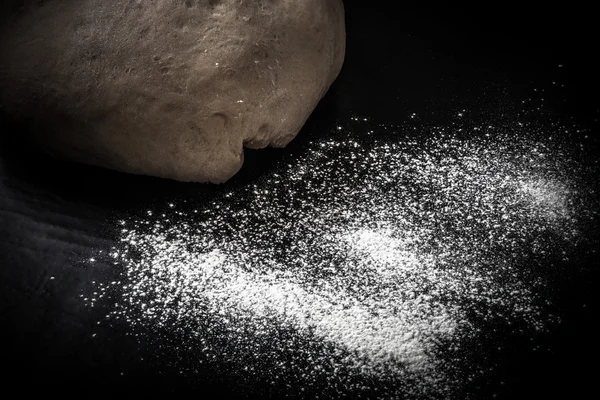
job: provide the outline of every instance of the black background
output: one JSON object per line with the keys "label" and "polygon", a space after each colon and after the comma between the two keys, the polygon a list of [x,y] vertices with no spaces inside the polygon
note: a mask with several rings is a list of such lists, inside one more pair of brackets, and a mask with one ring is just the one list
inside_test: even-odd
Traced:
{"label": "black background", "polygon": [[[200,397],[209,393],[234,394],[235,379],[222,372],[206,371],[206,377],[192,384],[178,374],[175,364],[179,355],[153,357],[150,345],[129,335],[125,326],[97,327],[104,310],[85,308],[78,296],[95,279],[112,275],[110,264],[88,269],[78,266],[78,260],[86,259],[98,249],[109,248],[117,234],[114,221],[137,210],[183,197],[202,202],[217,194],[224,187],[185,183],[128,175],[56,160],[28,149],[17,129],[3,122],[0,152],[0,357],[3,372],[0,385],[32,391],[73,391],[85,386],[82,395],[104,392],[158,393],[193,388]],[[260,178],[281,157],[322,132],[324,127],[358,114],[383,123],[404,123],[412,112],[424,119],[443,122],[452,111],[468,108],[474,115],[515,105],[523,99],[534,98],[527,107],[534,110],[537,90],[544,89],[543,110],[527,114],[534,120],[555,119],[576,123],[593,133],[598,131],[600,112],[596,25],[591,8],[538,6],[482,5],[478,7],[421,7],[346,0],[347,48],[343,71],[289,149],[247,151],[244,169],[226,185],[237,188]],[[598,317],[595,290],[598,266],[594,256],[583,257],[577,273],[563,278],[553,294],[564,322],[550,334],[540,337],[539,351],[517,336],[504,351],[490,353],[499,366],[495,376],[471,384],[463,396],[482,398],[582,397],[589,389],[593,393],[598,351],[594,319]],[[590,165],[596,165],[597,138],[592,135],[587,142]]]}

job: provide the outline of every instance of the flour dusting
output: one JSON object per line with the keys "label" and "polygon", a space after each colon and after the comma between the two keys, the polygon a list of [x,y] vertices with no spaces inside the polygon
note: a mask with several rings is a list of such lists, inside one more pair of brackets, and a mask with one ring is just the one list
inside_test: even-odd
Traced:
{"label": "flour dusting", "polygon": [[319,384],[326,398],[372,392],[377,397],[443,397],[451,394],[461,376],[451,361],[453,354],[479,335],[481,322],[493,321],[541,330],[554,321],[544,312],[543,275],[537,271],[542,255],[568,253],[578,239],[578,186],[572,178],[572,161],[549,145],[527,137],[522,123],[518,139],[513,132],[482,126],[479,135],[466,138],[435,126],[422,136],[398,132],[385,139],[374,138],[366,126],[348,130],[341,125],[323,138],[283,160],[271,174],[252,185],[227,191],[209,204],[170,203],[123,222],[121,244],[110,252],[115,264],[123,267],[121,280],[99,284],[102,288],[88,302],[113,302],[107,321],[124,320],[134,326],[154,326],[181,334],[184,351],[196,353],[200,361],[218,358],[245,379],[266,379],[285,393],[298,395]]}

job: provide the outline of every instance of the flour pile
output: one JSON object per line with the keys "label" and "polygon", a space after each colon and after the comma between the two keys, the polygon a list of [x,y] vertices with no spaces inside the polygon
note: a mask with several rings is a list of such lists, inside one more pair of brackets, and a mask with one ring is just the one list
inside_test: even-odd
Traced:
{"label": "flour pile", "polygon": [[373,136],[371,127],[353,122],[352,130],[342,126],[283,161],[271,174],[255,184],[231,191],[224,190],[220,199],[192,208],[189,200],[148,211],[146,216],[123,221],[121,244],[110,254],[123,269],[120,281],[99,284],[100,290],[89,301],[114,301],[114,309],[106,319],[127,321],[134,326],[155,327],[157,335],[175,331],[182,339],[177,351],[195,353],[200,363],[225,363],[229,372],[249,381],[268,381],[280,394],[296,394],[318,389],[325,396],[368,393],[378,396],[446,396],[462,376],[453,368],[452,356],[480,334],[481,322],[514,324],[524,329],[541,330],[553,322],[544,309],[542,265],[549,255],[567,257],[579,237],[580,186],[573,177],[574,163],[551,143],[536,140],[521,123],[511,129],[483,126],[471,137],[438,127],[412,134],[386,127],[387,137]]}

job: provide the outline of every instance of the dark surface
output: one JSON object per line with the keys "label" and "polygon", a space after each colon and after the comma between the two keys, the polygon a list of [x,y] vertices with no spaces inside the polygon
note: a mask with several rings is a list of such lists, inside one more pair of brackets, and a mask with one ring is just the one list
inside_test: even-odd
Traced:
{"label": "dark surface", "polygon": [[[183,198],[205,203],[225,187],[182,183],[129,175],[54,160],[26,149],[18,131],[4,124],[0,152],[0,356],[3,372],[2,387],[31,387],[35,390],[67,391],[90,384],[93,392],[130,390],[134,393],[164,391],[169,392],[193,386],[201,397],[213,389],[224,395],[238,390],[233,376],[204,370],[202,379],[191,384],[174,366],[180,354],[155,356],[148,343],[137,340],[125,326],[95,326],[107,310],[85,307],[79,296],[93,280],[113,276],[110,264],[87,269],[81,262],[102,249],[108,249],[118,235],[115,220],[153,205]],[[598,67],[591,9],[455,9],[450,7],[431,9],[406,9],[398,13],[390,8],[370,8],[366,2],[347,2],[347,58],[342,73],[289,150],[248,151],[244,168],[226,187],[235,187],[255,181],[285,154],[326,130],[334,123],[358,114],[383,123],[404,123],[412,112],[429,121],[441,121],[456,110],[469,109],[474,115],[509,108],[526,101],[527,117],[535,121],[556,120],[579,125],[592,134],[598,131],[600,112]],[[571,275],[557,277],[553,297],[563,323],[549,334],[540,336],[536,352],[529,340],[514,334],[502,352],[483,347],[478,351],[496,359],[498,367],[493,375],[465,387],[465,395],[476,398],[578,397],[594,388],[598,344],[594,327],[598,312],[595,289],[598,263],[590,246]],[[597,139],[589,134],[586,162],[595,168]]]}

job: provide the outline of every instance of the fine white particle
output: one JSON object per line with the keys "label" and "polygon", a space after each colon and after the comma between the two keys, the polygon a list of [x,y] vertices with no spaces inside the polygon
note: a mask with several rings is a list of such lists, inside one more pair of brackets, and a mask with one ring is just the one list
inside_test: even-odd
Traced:
{"label": "fine white particle", "polygon": [[[490,125],[469,130],[482,136],[468,139],[442,132],[427,139],[407,135],[396,140],[361,140],[360,134],[325,137],[282,163],[271,175],[252,185],[222,194],[222,198],[195,208],[130,219],[122,231],[121,246],[110,251],[123,261],[122,284],[109,283],[117,299],[109,318],[122,319],[133,325],[173,326],[194,343],[193,349],[208,358],[245,359],[244,371],[269,375],[273,384],[294,378],[300,391],[322,377],[336,390],[347,394],[364,387],[360,376],[401,382],[401,393],[442,395],[452,388],[451,367],[438,354],[463,346],[463,339],[476,336],[478,321],[495,320],[524,324],[535,331],[552,322],[539,305],[543,281],[537,274],[531,258],[569,249],[576,238],[579,188],[571,178],[570,161],[548,144],[526,138],[518,140]],[[281,371],[259,369],[263,346],[267,346]],[[208,331],[226,339],[232,346],[226,351],[211,343]],[[297,348],[304,341],[326,349]],[[550,231],[554,240],[543,240]],[[528,129],[520,121],[516,129]],[[92,302],[104,295],[93,295]]]}

